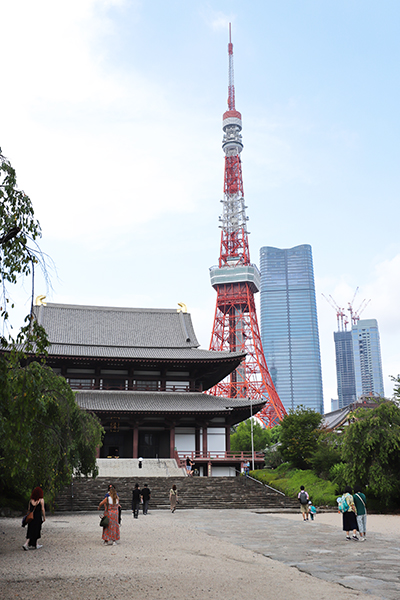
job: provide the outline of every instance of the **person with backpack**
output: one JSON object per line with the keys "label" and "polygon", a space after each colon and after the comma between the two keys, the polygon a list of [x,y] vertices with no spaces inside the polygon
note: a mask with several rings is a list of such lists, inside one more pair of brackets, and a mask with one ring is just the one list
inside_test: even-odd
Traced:
{"label": "person with backpack", "polygon": [[303,517],[303,521],[305,521],[309,520],[309,495],[305,490],[304,485],[302,485],[299,492],[298,497],[300,504],[301,513]]}
{"label": "person with backpack", "polygon": [[[346,540],[360,541],[357,535],[358,527],[356,515],[357,513],[355,505],[351,487],[347,485],[344,489],[344,493],[342,497],[338,499],[339,512],[342,512],[343,516],[343,529],[346,533]],[[353,531],[353,535],[350,538],[350,533],[351,529]]]}
{"label": "person with backpack", "polygon": [[354,486],[354,494],[353,496],[356,509],[357,517],[357,521],[359,533],[359,541],[366,541],[366,520],[367,516],[366,503],[366,498],[364,493],[362,493],[360,486]]}

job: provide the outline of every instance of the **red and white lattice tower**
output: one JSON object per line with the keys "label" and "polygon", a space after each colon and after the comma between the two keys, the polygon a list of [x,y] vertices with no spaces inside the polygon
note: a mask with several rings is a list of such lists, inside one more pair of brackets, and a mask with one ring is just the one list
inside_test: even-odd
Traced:
{"label": "red and white lattice tower", "polygon": [[249,398],[255,405],[265,400],[265,407],[256,415],[266,427],[270,428],[279,423],[286,413],[275,388],[266,364],[257,319],[254,297],[260,286],[260,274],[258,268],[250,262],[246,213],[245,208],[240,154],[243,148],[241,132],[242,128],[241,114],[235,108],[235,95],[233,65],[233,45],[231,41],[231,27],[229,24],[229,42],[228,46],[229,66],[228,109],[223,116],[223,140],[222,147],[225,153],[224,197],[222,201],[223,212],[220,218],[221,238],[219,265],[210,269],[211,284],[217,292],[216,307],[210,349],[218,351],[246,352],[246,358],[237,369],[209,391],[214,395],[235,398]]}

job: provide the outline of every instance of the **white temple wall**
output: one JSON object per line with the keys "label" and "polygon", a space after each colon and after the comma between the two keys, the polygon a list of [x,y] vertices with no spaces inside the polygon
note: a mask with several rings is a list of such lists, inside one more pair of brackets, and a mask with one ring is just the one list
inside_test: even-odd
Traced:
{"label": "white temple wall", "polygon": [[[177,427],[175,430],[175,446],[178,452],[195,452],[195,428],[183,428]],[[226,448],[225,428],[220,427],[216,428],[211,428],[209,427],[207,431],[207,447],[208,451],[217,452],[224,452]],[[203,432],[200,428],[200,453],[203,449]]]}
{"label": "white temple wall", "polygon": [[178,452],[190,452],[195,451],[195,428],[175,428],[175,446]]}
{"label": "white temple wall", "polygon": [[207,443],[208,451],[218,452],[222,452],[226,450],[225,428],[208,428],[207,435]]}
{"label": "white temple wall", "polygon": [[224,477],[222,476],[228,477],[226,476],[232,477],[236,476],[235,468],[234,467],[224,466],[213,466],[212,469],[211,476],[214,477]]}

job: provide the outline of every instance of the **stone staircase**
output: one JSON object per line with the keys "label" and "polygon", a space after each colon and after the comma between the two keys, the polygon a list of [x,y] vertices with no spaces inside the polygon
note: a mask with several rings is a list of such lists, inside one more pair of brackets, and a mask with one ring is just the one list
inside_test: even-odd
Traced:
{"label": "stone staircase", "polygon": [[185,469],[178,467],[176,460],[168,458],[156,459],[147,459],[142,460],[140,469],[138,459],[97,459],[96,463],[99,471],[98,476],[102,478],[132,478],[130,479],[140,478],[144,480],[151,477],[186,477],[186,473]]}
{"label": "stone staircase", "polygon": [[132,490],[135,483],[139,483],[141,489],[146,482],[151,490],[151,498],[149,510],[169,509],[169,491],[173,484],[177,484],[179,499],[179,507],[185,509],[267,509],[271,510],[298,509],[298,503],[296,499],[286,497],[251,479],[242,476],[238,477],[188,477],[176,479],[170,477],[128,478],[124,477],[118,478],[74,479],[73,484],[67,488],[56,498],[55,512],[68,511],[88,511],[97,510],[98,504],[104,498],[109,482],[114,484],[119,496],[122,510],[131,510],[131,502]]}

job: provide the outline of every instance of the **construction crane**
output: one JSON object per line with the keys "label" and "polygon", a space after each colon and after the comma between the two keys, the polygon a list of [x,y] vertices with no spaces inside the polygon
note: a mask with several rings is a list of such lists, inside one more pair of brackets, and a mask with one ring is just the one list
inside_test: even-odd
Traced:
{"label": "construction crane", "polygon": [[360,316],[367,306],[370,303],[371,299],[368,300],[364,299],[361,304],[357,310],[352,309],[351,315],[352,325],[356,325],[360,319]]}
{"label": "construction crane", "polygon": [[338,331],[347,331],[348,320],[345,311],[345,309],[340,307],[332,297],[333,296],[329,295],[329,300],[322,292],[322,295],[325,299],[332,307],[335,310],[337,318],[337,323]]}
{"label": "construction crane", "polygon": [[338,331],[347,331],[347,325],[350,323],[351,326],[356,325],[360,319],[360,315],[365,309],[371,300],[364,299],[361,303],[358,309],[355,310],[353,307],[355,298],[359,290],[359,287],[357,287],[353,295],[351,302],[348,302],[348,306],[347,311],[350,315],[350,322],[347,317],[345,309],[340,307],[330,294],[328,299],[322,292],[322,295],[332,307],[335,311],[337,317]]}

